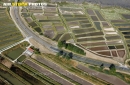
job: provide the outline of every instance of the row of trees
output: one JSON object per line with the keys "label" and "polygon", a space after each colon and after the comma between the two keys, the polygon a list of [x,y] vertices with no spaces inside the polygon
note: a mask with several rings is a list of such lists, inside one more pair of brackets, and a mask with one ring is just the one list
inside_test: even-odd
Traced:
{"label": "row of trees", "polygon": [[[112,64],[109,66],[109,70],[113,73],[116,72],[116,68],[114,64]],[[102,71],[104,68],[104,64],[101,64],[100,67]]]}
{"label": "row of trees", "polygon": [[59,49],[60,48],[65,47],[65,49],[67,49],[79,54],[86,55],[86,52],[85,54],[84,50],[81,49],[74,45],[70,43],[66,43],[66,41],[59,41],[58,44]]}
{"label": "row of trees", "polygon": [[36,47],[32,46],[29,48],[33,49],[35,54],[41,54],[40,50],[38,49],[40,48],[34,48]]}

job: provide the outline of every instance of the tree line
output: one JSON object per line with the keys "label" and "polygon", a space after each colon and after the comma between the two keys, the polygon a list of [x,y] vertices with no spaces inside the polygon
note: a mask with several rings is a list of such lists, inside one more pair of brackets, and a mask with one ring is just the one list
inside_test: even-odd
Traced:
{"label": "tree line", "polygon": [[83,50],[80,48],[79,48],[76,46],[70,43],[66,43],[65,39],[64,41],[59,41],[58,44],[59,49],[60,48],[64,47],[65,49],[72,50],[70,51],[80,54],[85,55],[87,54],[83,51],[85,50]]}

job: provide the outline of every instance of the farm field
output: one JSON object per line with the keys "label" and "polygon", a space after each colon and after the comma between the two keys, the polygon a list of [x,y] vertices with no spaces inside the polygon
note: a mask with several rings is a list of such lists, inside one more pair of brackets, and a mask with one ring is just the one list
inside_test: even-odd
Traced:
{"label": "farm field", "polygon": [[21,82],[16,78],[7,72],[4,72],[4,71],[0,69],[0,76],[1,76],[6,79],[13,84],[25,85]]}
{"label": "farm field", "polygon": [[[86,81],[83,80],[78,77],[67,71],[66,71],[62,68],[56,64],[46,59],[41,57],[42,56],[37,56],[33,59],[35,59],[39,62],[45,65],[54,70],[58,72],[59,75],[60,73],[60,77],[61,76],[75,84],[79,84],[77,85],[81,84],[84,84]],[[50,64],[50,62],[51,62],[51,63]]]}
{"label": "farm field", "polygon": [[[77,66],[79,63],[75,61],[71,60],[66,60],[65,58],[54,56],[55,55],[44,54],[43,58],[44,57],[45,58],[43,63],[43,61],[44,60],[38,60],[41,61],[43,64],[45,61],[50,61],[54,64],[48,64],[49,66],[55,69],[57,68],[61,69],[59,71],[67,73],[65,72],[69,71],[71,75],[72,72],[72,75],[67,76],[70,77],[70,78],[75,80],[81,84],[83,85],[87,83],[88,85],[90,84],[89,82],[91,82],[91,84],[97,84],[98,85],[105,84],[109,84],[106,82],[96,78],[91,75],[91,76],[86,73],[83,71],[77,68]],[[67,70],[62,70],[62,69],[66,69]],[[86,83],[84,83],[85,81]],[[62,68],[59,68],[60,67]],[[74,74],[76,75],[73,75]],[[87,82],[88,80],[88,83]]]}
{"label": "farm field", "polygon": [[20,58],[19,57],[17,61],[20,62],[24,61],[26,58],[25,54],[24,56],[23,54]]}
{"label": "farm field", "polygon": [[[4,56],[10,58],[8,59],[14,60],[18,58],[26,49],[26,48],[29,44],[29,43],[25,41],[26,42],[23,42],[7,50],[1,53],[4,55]],[[21,59],[17,59],[21,61],[22,61],[22,59],[25,59],[20,57]],[[23,55],[23,57],[24,57],[24,56]]]}
{"label": "farm field", "polygon": [[13,60],[14,60],[22,54],[22,52],[23,52],[25,51],[21,48],[17,48],[7,54],[6,56],[12,59]]}
{"label": "farm field", "polygon": [[0,34],[0,50],[6,47],[7,46],[8,46],[17,42],[23,39],[23,37],[20,32],[16,27],[12,20],[11,19],[8,13],[6,8],[0,8],[0,31],[1,29]]}
{"label": "farm field", "polygon": [[25,63],[31,67],[37,70],[42,73],[42,74],[47,76],[56,81],[64,85],[68,84],[66,85],[73,85],[71,83],[58,76],[51,72],[45,69],[39,65],[38,65],[35,63],[29,60],[26,60]]}
{"label": "farm field", "polygon": [[[100,57],[104,57],[115,58],[113,59],[119,58],[123,61],[128,58],[130,49],[130,44],[129,46],[130,41],[129,32],[125,32],[129,30],[130,24],[130,10],[122,8],[114,7],[107,7],[109,8],[102,7],[97,6],[99,5],[88,4],[90,3],[85,3],[79,6],[75,5],[77,4],[70,5],[72,4],[66,4],[64,5],[58,4],[56,7],[54,3],[54,6],[47,5],[47,7],[42,9],[43,8],[28,9],[23,13],[27,12],[27,14],[31,14],[30,16],[33,20],[34,21],[28,20],[28,21],[31,26],[32,24],[32,28],[41,35],[46,36],[46,37],[56,41],[60,41],[67,40],[65,41],[73,40],[74,43],[79,45],[80,47],[84,47],[84,49],[88,49],[95,54],[102,56]],[[96,49],[101,47],[100,46],[103,46],[108,48],[107,50],[105,49]],[[122,44],[123,48],[117,48],[115,47]],[[111,47],[113,47],[114,48],[109,48]],[[35,10],[38,9],[38,11]],[[120,51],[121,53],[121,54],[119,53]],[[77,6],[76,8],[74,7]]]}
{"label": "farm field", "polygon": [[[40,77],[38,77],[32,74],[35,74],[33,73],[29,70],[25,68],[20,65],[14,65],[11,67],[11,71],[12,71],[18,75],[23,78],[31,84],[36,85],[42,85],[46,84],[42,82],[38,79]],[[48,85],[49,85],[49,84],[48,83]]]}
{"label": "farm field", "polygon": [[[29,25],[30,26],[37,32],[41,35],[45,35],[43,36],[47,37],[51,39],[55,39],[54,40],[58,41],[60,37],[58,36],[60,35],[66,31],[66,28],[65,28],[59,15],[59,13],[57,7],[49,5],[47,7],[43,9],[39,7],[40,8],[31,8],[27,9],[25,8],[23,9],[28,11],[21,11],[23,15],[24,14],[23,16]],[[32,14],[29,16],[25,15],[25,13],[28,14]],[[32,19],[33,19],[33,21],[31,20]],[[31,19],[30,18],[31,17]]]}

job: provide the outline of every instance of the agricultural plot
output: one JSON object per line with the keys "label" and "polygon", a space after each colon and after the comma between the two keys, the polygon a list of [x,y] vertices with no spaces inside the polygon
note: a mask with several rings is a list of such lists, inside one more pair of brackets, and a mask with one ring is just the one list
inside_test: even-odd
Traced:
{"label": "agricultural plot", "polygon": [[12,20],[10,18],[8,14],[6,9],[5,8],[1,8],[0,11],[1,12],[3,13],[0,13],[0,49],[6,48],[5,47],[15,43],[23,39],[23,37],[20,32],[16,27]]}
{"label": "agricultural plot", "polygon": [[33,19],[31,17],[28,17],[24,19],[29,23],[33,22]]}
{"label": "agricultural plot", "polygon": [[11,59],[14,60],[21,55],[24,51],[22,48],[18,47],[18,48],[12,50],[14,51],[9,52],[6,54],[5,55]]}
{"label": "agricultural plot", "polygon": [[3,52],[1,53],[6,57],[7,57],[12,60],[14,60],[18,58],[26,49],[27,46],[29,46],[29,43],[25,41],[21,43]]}
{"label": "agricultural plot", "polygon": [[87,13],[92,16],[95,15],[94,11],[90,9],[89,10],[88,8]]}
{"label": "agricultural plot", "polygon": [[32,9],[30,9],[29,12],[34,13],[43,13],[43,10],[41,9],[36,9],[38,10]]}
{"label": "agricultural plot", "polygon": [[25,54],[24,56],[23,54],[21,57],[16,60],[19,62],[23,62],[26,58]]}
{"label": "agricultural plot", "polygon": [[68,33],[64,34],[61,38],[60,41],[62,41],[66,40],[66,41],[70,39],[71,39],[71,37],[70,33]]}
{"label": "agricultural plot", "polygon": [[[22,85],[26,85],[15,77],[15,76],[8,72],[1,69],[0,70],[0,76],[1,76],[8,81],[13,85],[17,84]],[[1,83],[1,85],[2,85],[2,84]]]}
{"label": "agricultural plot", "polygon": [[[38,12],[34,14],[33,15],[34,19],[38,21],[37,23],[41,24],[40,25],[40,27],[35,27],[34,29],[39,33],[41,33],[45,36],[51,39],[57,40],[59,40],[57,39],[61,37],[59,35],[64,32],[65,32],[66,29],[63,25],[58,15],[58,13],[57,8],[52,6],[53,7],[48,6],[45,8],[41,9],[39,9],[43,11],[43,14],[38,14],[41,12]],[[30,23],[28,24],[33,25],[33,28],[35,24]],[[55,36],[59,37],[56,39],[54,39]],[[34,9],[30,9],[34,11],[36,10]]]}
{"label": "agricultural plot", "polygon": [[30,13],[22,13],[21,15],[24,17],[30,17]]}
{"label": "agricultural plot", "polygon": [[26,60],[25,63],[31,67],[37,70],[42,73],[42,74],[47,76],[56,81],[64,85],[73,85],[71,83],[66,80],[65,80],[62,78],[58,76],[50,71],[35,63],[29,60]]}
{"label": "agricultural plot", "polygon": [[[78,6],[75,8],[72,6],[68,5],[68,7],[66,6],[57,6],[59,7],[49,5],[46,7],[42,9],[43,13],[43,14],[32,14],[34,21],[35,19],[40,27],[33,27],[37,29],[37,32],[39,32],[43,33],[43,35],[49,38],[57,41],[62,40],[67,40],[74,39],[75,44],[79,44],[85,48],[90,48],[96,49],[95,47],[103,46],[110,47],[121,45],[124,47],[124,44],[120,35],[118,31],[121,31],[124,36],[123,36],[126,40],[127,43],[130,43],[129,31],[129,27],[130,25],[128,21],[125,20],[129,20],[129,14],[130,12],[127,10],[115,8],[102,8],[102,9],[98,6],[96,5],[89,4],[85,5],[81,6],[83,7]],[[111,57],[120,57],[117,51],[118,50],[125,49],[123,48],[118,48],[120,49],[114,48],[112,49],[108,49],[108,52],[105,52],[104,53],[105,49],[94,51],[95,52],[106,57],[108,56]],[[34,9],[30,9],[28,10],[32,10]],[[126,53],[126,52],[127,51],[123,52]],[[123,11],[123,15],[122,13]]]}
{"label": "agricultural plot", "polygon": [[33,28],[37,26],[36,22],[32,21],[34,22],[29,23],[29,25]]}
{"label": "agricultural plot", "polygon": [[122,14],[122,15],[125,19],[129,19],[130,21],[130,15],[128,14]]}
{"label": "agricultural plot", "polygon": [[42,29],[41,31],[40,27],[35,27],[37,28],[33,28],[39,33],[42,33]]}
{"label": "agricultural plot", "polygon": [[50,68],[54,69],[56,71],[61,75],[63,75],[69,78],[70,78],[71,81],[74,81],[79,83],[83,85],[86,83],[90,84],[88,82],[75,75],[74,74],[69,72],[70,71],[67,71],[61,67],[59,65],[48,60],[39,56],[34,58],[36,59],[36,60],[41,63],[44,64]]}

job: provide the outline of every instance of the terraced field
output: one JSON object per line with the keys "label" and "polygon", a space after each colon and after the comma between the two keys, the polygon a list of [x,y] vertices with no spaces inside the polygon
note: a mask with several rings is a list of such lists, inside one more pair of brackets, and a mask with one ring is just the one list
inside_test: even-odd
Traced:
{"label": "terraced field", "polygon": [[[130,19],[130,10],[129,10],[122,8],[113,8],[115,7],[108,8],[104,8],[97,6],[99,5],[88,4],[84,4],[80,6],[79,6],[75,4],[72,5],[68,4],[69,5],[59,6],[61,5],[50,7],[49,5],[42,9],[43,8],[37,8],[38,10],[37,12],[36,9],[28,9],[29,13],[32,13],[32,17],[33,21],[29,19],[28,22],[32,21],[32,23],[30,25],[35,22],[38,26],[32,26],[36,31],[41,33],[45,36],[51,39],[58,41],[62,40],[71,41],[75,43],[79,46],[94,53],[95,54],[104,57],[118,59],[116,58],[125,60],[129,55],[130,47],[129,43],[130,43],[129,37]],[[76,6],[78,7],[73,7]]]}
{"label": "terraced field", "polygon": [[[54,6],[54,7],[50,5],[47,6],[47,7],[43,9],[39,7],[34,9],[35,8],[29,8],[29,10],[27,11],[22,11],[22,13],[27,14],[32,14],[29,16],[23,16],[27,22],[34,30],[40,34],[42,34],[47,37],[51,39],[58,40],[59,38],[58,36],[65,32],[66,28],[64,26],[60,17],[59,16],[59,15],[57,7]],[[26,10],[28,9],[23,9]],[[33,18],[33,22],[32,20]]]}
{"label": "terraced field", "polygon": [[23,39],[23,37],[20,32],[16,27],[15,25],[9,16],[8,12],[7,14],[7,9],[3,8],[0,8],[0,49],[1,49],[14,43],[19,41]]}

